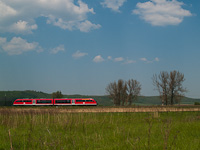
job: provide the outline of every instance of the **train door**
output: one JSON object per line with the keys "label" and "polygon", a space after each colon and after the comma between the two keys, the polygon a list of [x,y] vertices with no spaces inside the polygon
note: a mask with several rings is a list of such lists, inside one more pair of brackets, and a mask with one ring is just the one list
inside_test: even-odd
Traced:
{"label": "train door", "polygon": [[35,105],[36,104],[36,100],[33,100],[33,105]]}
{"label": "train door", "polygon": [[75,105],[75,100],[73,98],[72,102],[72,105]]}

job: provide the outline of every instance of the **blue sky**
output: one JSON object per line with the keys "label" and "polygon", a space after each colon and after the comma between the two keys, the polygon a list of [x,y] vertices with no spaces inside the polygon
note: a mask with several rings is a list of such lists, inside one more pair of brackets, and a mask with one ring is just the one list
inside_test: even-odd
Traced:
{"label": "blue sky", "polygon": [[152,84],[152,79],[153,74],[159,74],[160,71],[170,71],[177,70],[185,74],[185,80],[184,85],[188,90],[185,96],[196,98],[200,97],[199,87],[200,83],[200,62],[199,58],[200,54],[200,2],[196,0],[187,1],[183,0],[97,0],[20,0],[16,1],[10,0],[0,0],[0,90],[33,90],[51,93],[58,90],[65,94],[104,95],[106,86],[111,82],[121,79],[127,80],[132,78],[138,80],[142,85],[141,95],[147,96],[158,95]]}

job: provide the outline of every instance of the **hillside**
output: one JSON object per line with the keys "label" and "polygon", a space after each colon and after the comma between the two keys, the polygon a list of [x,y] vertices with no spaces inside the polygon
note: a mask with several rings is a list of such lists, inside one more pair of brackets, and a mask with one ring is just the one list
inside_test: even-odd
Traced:
{"label": "hillside", "polygon": [[[18,98],[50,98],[51,96],[51,94],[46,93],[38,91],[32,91],[29,90],[25,91],[0,91],[0,106],[6,105],[8,106],[12,105],[13,101]],[[113,106],[113,103],[111,99],[107,96],[102,96],[76,95],[64,95],[64,97],[69,98],[93,98],[97,101],[100,106]],[[137,101],[132,104],[139,105],[161,105],[161,102],[158,96],[140,96]],[[194,102],[200,102],[200,99],[196,99],[184,97],[182,100],[181,104],[194,104]]]}
{"label": "hillside", "polygon": [[[159,97],[160,96],[142,96],[137,99],[139,100],[134,103],[137,105],[161,105],[161,101]],[[183,97],[181,101],[181,104],[194,104],[194,102],[200,102],[200,99],[196,99],[185,97]]]}
{"label": "hillside", "polygon": [[15,99],[22,98],[50,98],[51,96],[51,94],[49,94],[42,92],[32,91],[29,90],[25,91],[0,91],[0,106],[6,105],[7,106],[13,105],[12,104]]}

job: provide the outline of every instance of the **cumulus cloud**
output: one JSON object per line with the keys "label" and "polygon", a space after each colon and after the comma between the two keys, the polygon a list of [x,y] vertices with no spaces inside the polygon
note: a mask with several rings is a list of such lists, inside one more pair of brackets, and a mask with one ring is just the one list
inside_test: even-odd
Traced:
{"label": "cumulus cloud", "polygon": [[95,56],[95,58],[93,60],[94,62],[99,63],[104,61],[104,60],[101,55],[99,55]]}
{"label": "cumulus cloud", "polygon": [[127,59],[129,58],[125,59],[122,57],[112,58],[112,56],[108,56],[107,59],[112,61],[115,62],[121,62],[123,64],[132,64],[137,62],[135,60]]}
{"label": "cumulus cloud", "polygon": [[181,23],[183,21],[184,17],[192,16],[191,12],[182,8],[183,2],[179,2],[176,0],[150,0],[150,1],[142,3],[142,2],[137,3],[136,7],[137,8],[133,10],[133,14],[139,15],[141,19],[142,19],[154,26],[162,26],[173,25],[177,25]]}
{"label": "cumulus cloud", "polygon": [[75,20],[76,21],[69,20],[71,21],[65,21],[61,18],[57,19],[53,16],[49,16],[47,22],[47,24],[54,24],[52,25],[57,26],[65,30],[65,29],[70,30],[70,31],[79,29],[82,32],[88,32],[94,29],[98,29],[102,26],[99,24],[94,24],[87,20],[83,21],[79,21]]}
{"label": "cumulus cloud", "polygon": [[7,39],[5,38],[0,37],[0,46],[1,46],[7,42]]}
{"label": "cumulus cloud", "polygon": [[83,32],[88,32],[93,29],[97,29],[101,27],[99,24],[95,24],[88,21],[88,14],[95,14],[93,8],[89,8],[88,5],[80,0],[77,1],[71,0],[20,0],[16,1],[10,0],[0,0],[0,31],[3,32],[28,33],[32,33],[32,31],[37,29],[38,27],[35,22],[35,21],[38,17],[42,17],[46,18],[48,24],[53,24],[51,25],[57,26],[63,29],[72,30],[79,30]]}
{"label": "cumulus cloud", "polygon": [[122,57],[118,57],[113,60],[116,62],[120,62],[124,60],[124,58]]}
{"label": "cumulus cloud", "polygon": [[148,60],[145,58],[140,58],[141,61],[143,61],[147,62]]}
{"label": "cumulus cloud", "polygon": [[160,61],[158,57],[157,56],[154,60],[157,62]]}
{"label": "cumulus cloud", "polygon": [[135,60],[131,60],[127,59],[123,64],[132,64],[137,62]]}
{"label": "cumulus cloud", "polygon": [[124,2],[126,2],[126,0],[103,0],[105,1],[101,3],[102,6],[108,8],[109,8],[113,11],[118,12],[120,12],[119,8],[122,6],[123,6]]}
{"label": "cumulus cloud", "polygon": [[8,42],[6,38],[4,38],[0,37],[0,47],[1,51],[3,51],[10,55],[17,55],[21,54],[25,52],[32,51],[42,52],[43,50],[39,45],[37,42],[34,42],[30,43],[20,37],[14,37],[9,41]]}
{"label": "cumulus cloud", "polygon": [[17,11],[11,7],[7,5],[1,1],[0,2],[0,19],[3,19],[10,16],[15,16],[17,13]]}
{"label": "cumulus cloud", "polygon": [[50,53],[53,54],[57,54],[57,53],[62,51],[63,53],[65,50],[64,45],[59,45],[58,47],[51,49]]}
{"label": "cumulus cloud", "polygon": [[72,56],[73,58],[77,59],[85,56],[89,54],[87,53],[80,52],[79,50],[75,52]]}
{"label": "cumulus cloud", "polygon": [[139,59],[142,61],[148,63],[159,62],[160,61],[158,57],[157,57],[153,60],[148,60],[148,59],[144,57]]}
{"label": "cumulus cloud", "polygon": [[112,57],[110,56],[107,57],[108,60],[112,60]]}
{"label": "cumulus cloud", "polygon": [[97,25],[90,22],[91,21],[85,20],[87,21],[82,22],[77,25],[80,30],[80,31],[85,32],[89,32],[89,31],[94,29],[98,29],[102,26],[99,24],[97,24]]}
{"label": "cumulus cloud", "polygon": [[30,25],[29,26],[28,22],[20,20],[19,21],[10,26],[9,30],[16,33],[26,33],[24,34],[28,33],[32,33],[32,30],[36,30],[38,26],[36,24]]}

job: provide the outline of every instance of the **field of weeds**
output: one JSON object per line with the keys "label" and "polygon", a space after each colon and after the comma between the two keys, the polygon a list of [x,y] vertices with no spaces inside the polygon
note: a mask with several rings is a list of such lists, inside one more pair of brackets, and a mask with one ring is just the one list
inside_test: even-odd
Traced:
{"label": "field of weeds", "polygon": [[133,149],[144,150],[149,149],[157,150],[164,149],[177,149],[186,150],[199,149],[200,145],[200,112],[182,112],[184,111],[176,112],[130,112],[101,112],[91,113],[87,112],[83,113],[79,112],[61,112],[57,110],[64,110],[62,109],[51,108],[49,109],[45,108],[40,111],[36,111],[35,108],[29,111],[22,108],[20,112],[18,108],[14,110],[18,110],[13,112],[12,108],[0,108],[0,150],[15,149],[13,150],[39,149],[37,150],[46,149],[64,149],[103,149],[101,150],[109,149]]}
{"label": "field of weeds", "polygon": [[71,113],[76,112],[74,113],[81,112],[97,112],[95,113],[104,112],[172,112],[195,111],[200,111],[200,107],[198,106],[185,105],[183,106],[130,106],[132,107],[128,106],[113,107],[109,107],[83,106],[50,106],[52,107],[46,106],[26,106],[4,107],[0,107],[0,111],[4,111],[7,109],[11,112],[29,112],[31,111],[39,113],[43,112],[54,113],[54,112],[59,113]]}

